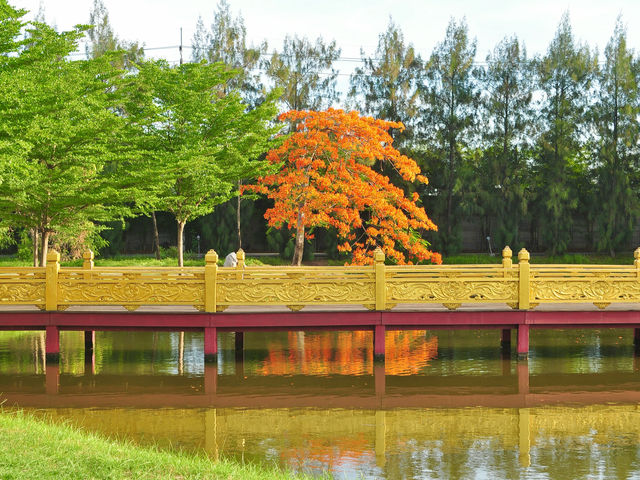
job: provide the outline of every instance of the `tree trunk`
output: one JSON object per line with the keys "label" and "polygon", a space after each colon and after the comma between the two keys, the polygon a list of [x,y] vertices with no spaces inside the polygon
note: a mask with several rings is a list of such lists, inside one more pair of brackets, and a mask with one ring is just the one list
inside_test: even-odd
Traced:
{"label": "tree trunk", "polygon": [[154,232],[154,243],[155,257],[158,261],[159,260],[161,259],[160,252],[159,235],[157,223],[156,214],[154,210],[152,213],[153,226]]}
{"label": "tree trunk", "polygon": [[32,247],[33,265],[34,267],[38,267],[39,263],[38,252],[38,231],[35,227],[31,230],[32,242]]}
{"label": "tree trunk", "polygon": [[[241,195],[239,194],[237,198],[237,227],[238,245],[238,249],[239,251],[242,247],[241,226]],[[238,188],[239,192],[242,184],[242,182],[240,179],[238,182]]]}
{"label": "tree trunk", "polygon": [[50,232],[46,230],[42,232],[41,239],[41,247],[40,256],[41,254],[40,265],[43,266],[43,267],[47,265],[48,244],[50,233]]}
{"label": "tree trunk", "polygon": [[304,221],[304,215],[301,209],[298,213],[296,230],[295,245],[294,253],[292,261],[292,265],[296,266],[300,266],[302,262],[304,246],[304,234],[305,230]]}
{"label": "tree trunk", "polygon": [[184,267],[183,254],[184,249],[183,234],[186,221],[178,221],[178,236],[177,240],[178,252],[178,267]]}

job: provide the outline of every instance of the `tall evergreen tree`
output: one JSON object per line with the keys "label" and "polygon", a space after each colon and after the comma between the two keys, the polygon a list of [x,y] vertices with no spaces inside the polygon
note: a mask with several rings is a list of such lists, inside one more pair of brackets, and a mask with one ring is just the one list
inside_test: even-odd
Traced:
{"label": "tall evergreen tree", "polygon": [[451,18],[443,42],[437,44],[426,66],[426,77],[422,92],[424,107],[421,117],[421,130],[425,136],[426,143],[423,148],[424,160],[426,164],[424,170],[430,181],[430,190],[434,197],[426,202],[434,208],[433,218],[439,229],[438,235],[434,243],[436,249],[449,253],[459,250],[461,241],[459,227],[461,218],[462,192],[465,185],[464,177],[469,167],[464,157],[465,150],[469,144],[476,117],[479,94],[473,79],[473,63],[476,51],[476,41],[469,38],[467,25],[465,20],[458,22]]}
{"label": "tall evergreen tree", "polygon": [[278,52],[274,51],[270,59],[266,64],[267,76],[284,92],[280,100],[284,105],[286,110],[322,110],[332,105],[339,98],[336,89],[336,81],[338,73],[333,67],[333,63],[340,57],[341,49],[336,46],[336,42],[326,43],[320,37],[313,43],[306,38],[285,36],[282,51]]}
{"label": "tall evergreen tree", "polygon": [[615,255],[615,251],[629,243],[640,212],[640,203],[637,196],[638,178],[638,163],[640,159],[640,98],[638,94],[638,83],[640,79],[640,62],[634,56],[634,52],[628,49],[626,30],[619,17],[613,34],[605,49],[605,63],[598,73],[598,98],[592,109],[597,136],[595,147],[596,173],[599,210],[598,215],[598,249]]}
{"label": "tall evergreen tree", "polygon": [[531,106],[533,87],[531,67],[524,49],[516,37],[503,39],[487,57],[487,65],[480,78],[483,89],[482,112],[483,149],[478,162],[475,177],[478,201],[474,202],[476,212],[485,217],[483,235],[490,236],[498,246],[518,244],[519,223],[526,212],[528,167],[527,162],[530,152],[529,140],[533,134],[533,112]]}
{"label": "tall evergreen tree", "polygon": [[372,57],[367,57],[361,52],[363,66],[355,69],[350,81],[349,97],[360,112],[377,118],[394,122],[401,122],[406,126],[404,131],[392,129],[391,132],[396,148],[401,147],[404,140],[411,138],[413,132],[412,128],[417,111],[419,97],[418,86],[422,68],[421,60],[411,44],[405,44],[403,33],[391,19],[387,28],[379,37],[377,48]]}
{"label": "tall evergreen tree", "polygon": [[85,51],[88,58],[96,58],[108,52],[121,51],[122,55],[117,57],[116,64],[120,67],[128,67],[144,58],[144,47],[133,41],[126,41],[119,39],[112,29],[109,19],[108,12],[102,0],[94,0],[92,9],[90,13],[89,22],[91,26],[87,31],[88,41],[85,47]]}
{"label": "tall evergreen tree", "polygon": [[214,15],[213,21],[208,30],[201,16],[198,20],[192,42],[192,60],[196,62],[205,61],[209,63],[222,62],[232,69],[238,70],[238,74],[231,79],[228,83],[229,88],[238,89],[246,103],[253,106],[264,100],[264,90],[258,69],[260,65],[261,57],[267,50],[266,41],[257,46],[247,46],[246,39],[246,29],[242,15],[233,18],[227,0],[220,0]]}
{"label": "tall evergreen tree", "polygon": [[537,86],[544,96],[539,109],[539,126],[543,130],[538,139],[538,152],[535,159],[536,186],[535,213],[541,229],[541,237],[547,250],[552,254],[558,254],[566,251],[571,238],[572,215],[577,209],[581,192],[576,187],[576,179],[585,173],[583,142],[580,136],[584,122],[584,115],[588,102],[595,61],[587,46],[577,45],[573,37],[568,14],[564,14],[554,37],[545,56],[537,62]]}

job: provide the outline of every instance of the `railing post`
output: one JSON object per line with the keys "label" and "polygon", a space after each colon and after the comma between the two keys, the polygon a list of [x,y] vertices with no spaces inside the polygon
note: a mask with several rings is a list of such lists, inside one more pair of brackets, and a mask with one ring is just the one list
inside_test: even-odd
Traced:
{"label": "railing post", "polygon": [[637,278],[640,278],[640,247],[638,247],[634,252],[634,265],[636,268],[636,274]]}
{"label": "railing post", "polygon": [[56,250],[51,250],[47,255],[46,275],[45,298],[45,310],[50,311],[56,311],[58,306],[58,275],[60,267],[59,261],[60,259],[60,255]]}
{"label": "railing post", "polygon": [[512,251],[509,246],[505,246],[505,247],[502,252],[503,259],[502,260],[502,264],[504,272],[502,276],[507,277],[512,267]]}
{"label": "railing post", "polygon": [[519,267],[519,284],[518,307],[521,310],[525,310],[530,308],[530,266],[529,262],[530,256],[529,252],[524,248],[518,253]]}
{"label": "railing post", "polygon": [[216,287],[218,264],[217,266],[218,256],[214,250],[209,250],[205,256],[205,312],[215,312],[217,305],[217,285]]}
{"label": "railing post", "polygon": [[84,279],[88,281],[91,277],[91,273],[90,270],[92,270],[94,266],[94,254],[92,250],[86,250],[83,254],[83,270],[87,270],[84,274]]}
{"label": "railing post", "polygon": [[237,266],[236,264],[237,271],[236,278],[239,280],[243,279],[245,264],[245,254],[244,250],[241,248],[237,251],[236,255],[237,259]]}
{"label": "railing post", "polygon": [[374,253],[375,290],[375,311],[381,311],[386,309],[386,296],[385,273],[385,254],[379,246]]}

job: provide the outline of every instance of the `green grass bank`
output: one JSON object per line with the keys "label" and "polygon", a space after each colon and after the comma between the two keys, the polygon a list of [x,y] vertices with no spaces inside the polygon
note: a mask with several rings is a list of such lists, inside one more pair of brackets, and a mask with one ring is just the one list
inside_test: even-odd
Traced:
{"label": "green grass bank", "polygon": [[55,424],[48,420],[42,420],[20,411],[0,411],[0,476],[3,480],[80,479],[168,479],[177,480],[204,479],[243,480],[271,480],[299,478],[308,478],[277,470],[251,465],[243,465],[227,460],[213,462],[203,454],[199,456],[181,452],[164,451],[151,447],[139,447],[128,441],[115,441],[66,425]]}

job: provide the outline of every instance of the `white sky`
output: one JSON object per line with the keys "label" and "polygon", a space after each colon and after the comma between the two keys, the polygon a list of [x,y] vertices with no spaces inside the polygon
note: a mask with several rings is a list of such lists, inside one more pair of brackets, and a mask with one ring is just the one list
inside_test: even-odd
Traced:
{"label": "white sky", "polygon": [[[359,57],[361,46],[369,54],[374,51],[379,34],[385,30],[391,15],[405,35],[405,40],[412,43],[423,57],[428,57],[435,45],[443,39],[449,19],[466,17],[471,37],[477,37],[477,61],[483,61],[488,53],[504,36],[516,34],[525,43],[529,55],[545,52],[564,11],[569,11],[574,33],[577,39],[599,49],[601,54],[612,33],[617,16],[621,13],[628,28],[628,45],[636,51],[640,50],[640,0],[431,0],[324,0],[320,1],[298,0],[228,0],[234,15],[241,13],[245,21],[249,43],[267,39],[270,51],[280,46],[286,33],[315,38],[320,35],[327,41],[335,39],[344,57]],[[181,26],[184,45],[190,45],[198,16],[202,15],[206,25],[211,23],[218,0],[103,0],[109,12],[111,24],[120,39],[139,41],[149,48],[179,45]],[[12,6],[30,10],[29,18],[33,18],[42,2],[48,23],[56,25],[59,30],[65,30],[78,23],[87,23],[93,0],[8,0]],[[177,61],[179,57],[177,47],[172,49],[147,51],[147,55]],[[354,63],[336,65],[343,73],[350,73]],[[185,48],[185,60],[190,59],[190,50]]]}

